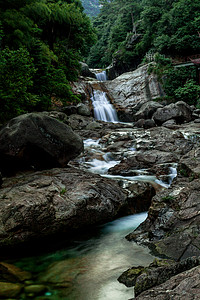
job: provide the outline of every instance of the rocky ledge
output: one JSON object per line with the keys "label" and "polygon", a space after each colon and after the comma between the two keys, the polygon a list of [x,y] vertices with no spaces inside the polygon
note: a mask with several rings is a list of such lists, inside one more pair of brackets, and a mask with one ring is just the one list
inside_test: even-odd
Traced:
{"label": "rocky ledge", "polygon": [[77,229],[81,230],[94,224],[102,223],[111,220],[125,204],[126,200],[126,195],[120,188],[116,182],[102,177],[72,168],[67,168],[63,169],[54,169],[32,173],[27,173],[10,178],[6,178],[0,191],[1,206],[0,207],[0,243],[1,249],[25,243],[52,237],[57,234],[64,235],[66,240]]}

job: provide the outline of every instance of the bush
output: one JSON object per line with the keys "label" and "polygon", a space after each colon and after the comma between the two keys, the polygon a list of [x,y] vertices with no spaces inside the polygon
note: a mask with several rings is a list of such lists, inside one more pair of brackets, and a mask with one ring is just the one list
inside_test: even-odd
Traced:
{"label": "bush", "polygon": [[187,81],[183,87],[180,87],[175,90],[175,96],[177,100],[181,100],[184,101],[190,105],[197,105],[195,104],[199,103],[200,95],[200,86],[195,83],[195,81],[190,79],[190,80]]}

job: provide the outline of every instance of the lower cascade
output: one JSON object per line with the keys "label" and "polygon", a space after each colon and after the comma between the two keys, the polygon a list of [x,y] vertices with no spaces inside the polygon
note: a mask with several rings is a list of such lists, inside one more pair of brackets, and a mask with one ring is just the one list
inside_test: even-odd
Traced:
{"label": "lower cascade", "polygon": [[107,98],[106,93],[102,91],[96,90],[94,90],[92,95],[91,98],[94,110],[94,115],[95,119],[102,121],[109,122],[119,122],[116,111],[112,105]]}

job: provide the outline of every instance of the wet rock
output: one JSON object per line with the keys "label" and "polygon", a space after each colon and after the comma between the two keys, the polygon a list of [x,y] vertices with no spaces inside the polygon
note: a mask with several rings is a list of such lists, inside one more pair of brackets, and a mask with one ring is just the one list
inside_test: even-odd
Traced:
{"label": "wet rock", "polygon": [[40,169],[62,166],[66,166],[69,161],[70,160],[80,154],[83,149],[83,144],[82,140],[78,135],[74,133],[70,127],[53,118],[49,117],[42,113],[31,113],[29,114],[25,114],[13,119],[6,124],[0,132],[0,165],[2,172],[6,173],[23,169],[37,168]]}
{"label": "wet rock", "polygon": [[94,121],[90,123],[86,126],[87,131],[88,130],[95,130],[102,129],[103,128],[103,124],[95,121]]}
{"label": "wet rock", "polygon": [[0,282],[0,297],[3,298],[13,298],[18,297],[23,287],[23,285],[14,283],[4,282]]}
{"label": "wet rock", "polygon": [[0,209],[0,247],[9,248],[15,245],[31,242],[41,241],[47,238],[64,234],[66,240],[76,230],[78,230],[111,220],[117,215],[121,207],[126,201],[126,194],[123,192],[115,181],[101,177],[101,176],[81,171],[77,169],[69,168],[63,169],[55,169],[28,174],[20,175],[16,177],[8,179],[4,183],[3,187],[0,191],[1,204]]}
{"label": "wet rock", "polygon": [[79,130],[86,129],[88,125],[92,123],[93,122],[93,118],[92,117],[84,116],[76,114],[73,114],[69,116],[68,121],[68,125],[74,130]]}
{"label": "wet rock", "polygon": [[163,105],[157,102],[153,101],[148,101],[148,102],[142,105],[140,109],[134,116],[134,117],[136,120],[143,119],[151,119],[151,118],[158,108],[162,108],[163,106]]}
{"label": "wet rock", "polygon": [[77,113],[80,115],[85,116],[89,116],[91,115],[89,106],[86,105],[82,103],[81,103],[77,105]]}
{"label": "wet rock", "polygon": [[47,291],[47,287],[44,285],[39,285],[39,284],[37,285],[33,284],[35,285],[30,285],[25,287],[24,290],[25,293],[29,294],[40,295]]}
{"label": "wet rock", "polygon": [[[104,84],[111,99],[114,99],[114,102],[119,108],[124,109],[125,113],[133,116],[138,111],[142,104],[153,99],[158,97],[162,95],[162,88],[158,82],[154,74],[149,75],[147,71],[149,65],[145,65],[132,72],[125,73],[111,81],[103,83]],[[141,104],[138,109],[138,103]]]}
{"label": "wet rock", "polygon": [[177,300],[181,299],[194,300],[198,300],[200,297],[200,285],[199,281],[200,271],[200,267],[198,266],[196,267],[172,277],[164,283],[156,287],[150,289],[142,293],[134,299],[139,300],[144,300],[157,299],[161,300],[172,299]]}
{"label": "wet rock", "polygon": [[176,124],[176,120],[175,119],[171,119],[167,121],[162,124],[162,126],[173,129]]}
{"label": "wet rock", "polygon": [[200,149],[199,147],[192,150],[182,157],[179,163],[179,169],[178,167],[179,172],[182,176],[189,177],[192,179],[200,177]]}
{"label": "wet rock", "polygon": [[82,62],[80,62],[81,68],[81,75],[85,77],[89,77],[96,78],[95,74],[92,72],[90,70],[87,64]]}
{"label": "wet rock", "polygon": [[146,119],[139,119],[136,123],[135,121],[134,127],[140,128],[144,128],[145,120]]}
{"label": "wet rock", "polygon": [[152,128],[156,126],[155,121],[151,119],[147,119],[147,121],[146,119],[143,126],[145,130],[146,129]]}
{"label": "wet rock", "polygon": [[158,108],[156,112],[154,113],[153,118],[156,123],[156,124],[160,125],[167,121],[171,119],[175,119],[176,120],[178,124],[184,123],[185,121],[188,122],[192,120],[192,113],[191,109],[189,105],[182,101],[180,101],[176,103],[172,103],[162,108]]}
{"label": "wet rock", "polygon": [[199,238],[200,230],[199,226],[200,218],[199,194],[200,190],[200,180],[196,179],[190,182],[186,179],[178,178],[169,190],[163,190],[153,197],[149,210],[148,217],[133,233],[126,237],[130,240],[134,240],[140,243],[148,245],[155,253],[178,260],[184,259],[191,256],[200,256],[200,240]]}
{"label": "wet rock", "polygon": [[126,271],[118,278],[119,282],[124,283],[128,287],[134,286],[135,294],[136,296],[142,293],[142,292],[165,282],[172,277],[178,274],[193,268],[200,265],[200,258],[192,257],[187,259],[180,262],[175,262],[171,260],[161,260],[155,259],[153,263],[152,263],[147,267],[134,267]]}
{"label": "wet rock", "polygon": [[23,270],[11,264],[9,264],[4,262],[0,262],[0,281],[18,282],[23,282],[27,280],[30,280],[32,277],[31,273]]}

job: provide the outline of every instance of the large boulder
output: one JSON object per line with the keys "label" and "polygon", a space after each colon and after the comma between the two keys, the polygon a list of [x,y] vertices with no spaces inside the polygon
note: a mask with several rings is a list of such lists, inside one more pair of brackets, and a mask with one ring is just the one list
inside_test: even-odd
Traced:
{"label": "large boulder", "polygon": [[6,126],[1,129],[0,134],[0,168],[3,174],[9,171],[14,171],[23,168],[37,168],[39,169],[55,167],[65,167],[69,161],[81,153],[83,149],[83,141],[78,135],[74,133],[70,127],[63,123],[42,113],[31,113],[22,115],[9,121]]}
{"label": "large boulder", "polygon": [[156,112],[154,113],[153,118],[155,122],[159,125],[160,125],[169,120],[174,119],[180,124],[186,122],[184,121],[188,122],[192,120],[192,111],[189,105],[182,101],[180,101],[176,103],[172,103],[162,108],[158,108]]}
{"label": "large boulder", "polygon": [[140,109],[134,116],[134,117],[136,120],[143,119],[151,119],[151,118],[158,108],[162,108],[163,106],[163,105],[157,102],[153,101],[148,101],[148,102],[143,104]]}
{"label": "large boulder", "polygon": [[132,116],[132,120],[134,119],[133,115],[138,111],[141,105],[155,98],[162,96],[163,94],[162,88],[156,78],[155,74],[148,74],[148,64],[139,68],[134,71],[123,74],[111,81],[103,82],[111,99],[113,99],[115,106],[122,112],[127,115]]}
{"label": "large boulder", "polygon": [[102,223],[112,220],[118,213],[122,206],[126,205],[126,195],[115,181],[93,174],[69,167],[63,169],[59,168],[45,171],[39,171],[32,174],[23,174],[10,178],[5,179],[3,186],[0,190],[0,197],[1,201],[0,210],[0,248],[8,247],[38,240],[42,241],[53,236],[62,235],[61,240],[65,239],[65,241],[73,234],[75,230],[81,230],[86,227],[91,227],[96,224]]}
{"label": "large boulder", "polygon": [[200,222],[200,213],[199,215],[200,207],[199,201],[200,183],[200,179],[195,179],[190,182],[187,178],[178,178],[168,190],[163,190],[153,197],[147,219],[132,233],[127,236],[129,240],[133,239],[140,243],[147,244],[150,248],[154,250],[156,254],[165,256],[177,260],[181,260],[193,256],[200,256],[200,237],[199,239],[200,230],[199,226]]}
{"label": "large boulder", "polygon": [[91,71],[86,63],[80,62],[81,70],[81,75],[85,77],[89,77],[96,78],[95,74]]}
{"label": "large boulder", "polygon": [[157,286],[146,291],[145,291],[138,296],[134,299],[132,300],[150,300],[157,299],[162,300],[171,299],[178,300],[182,299],[186,300],[196,300],[200,299],[200,284],[199,280],[200,274],[200,265],[189,270],[172,277],[164,283]]}

